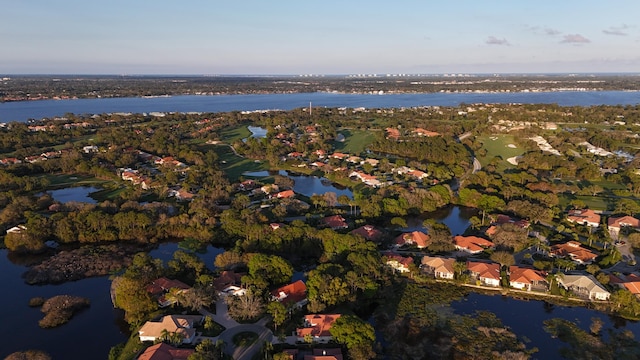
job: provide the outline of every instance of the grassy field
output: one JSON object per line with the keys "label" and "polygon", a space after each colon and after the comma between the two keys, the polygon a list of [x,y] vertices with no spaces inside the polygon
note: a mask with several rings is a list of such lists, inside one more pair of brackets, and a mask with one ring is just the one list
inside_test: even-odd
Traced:
{"label": "grassy field", "polygon": [[334,142],[333,144],[336,150],[337,151],[357,155],[363,152],[367,146],[369,144],[374,140],[374,136],[373,132],[358,130],[345,129],[338,132],[345,136],[345,142]]}
{"label": "grassy field", "polygon": [[252,134],[245,125],[241,125],[236,127],[223,130],[220,134],[220,139],[226,143],[230,144],[238,140],[242,140],[242,139],[250,137]]}
{"label": "grassy field", "polygon": [[241,177],[244,172],[268,170],[270,165],[265,161],[257,161],[236,155],[234,153],[230,147],[226,145],[217,145],[213,147],[213,151],[215,151],[219,158],[221,168],[232,182],[236,181]]}
{"label": "grassy field", "polygon": [[516,143],[514,137],[511,135],[507,135],[499,134],[501,135],[483,136],[479,137],[478,140],[483,143],[483,148],[487,150],[487,155],[484,157],[477,157],[483,166],[486,166],[494,157],[499,156],[503,159],[500,165],[506,168],[510,168],[515,166],[507,162],[507,159],[516,156],[523,155],[523,149],[518,147],[514,148],[507,146]]}

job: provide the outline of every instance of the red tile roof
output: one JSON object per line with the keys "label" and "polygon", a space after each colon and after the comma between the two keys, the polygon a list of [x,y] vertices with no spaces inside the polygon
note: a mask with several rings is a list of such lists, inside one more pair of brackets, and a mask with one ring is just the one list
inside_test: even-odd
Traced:
{"label": "red tile roof", "polygon": [[545,281],[545,273],[541,271],[529,268],[520,267],[515,265],[509,267],[510,278],[510,282],[515,282],[527,284],[531,284],[538,281]]}
{"label": "red tile roof", "polygon": [[332,215],[334,216],[325,217],[325,218],[321,220],[321,223],[335,230],[335,229],[339,229],[348,228],[348,225],[345,220],[341,215]]}
{"label": "red tile roof", "polygon": [[461,236],[459,235],[454,237],[453,241],[455,246],[461,249],[465,249],[471,252],[481,252],[486,248],[490,248],[494,246],[494,243],[486,239],[474,236]]}
{"label": "red tile roof", "polygon": [[279,301],[286,303],[297,303],[305,299],[307,295],[306,296],[307,289],[305,283],[301,280],[297,281],[279,288],[271,292],[271,295]]}
{"label": "red tile roof", "polygon": [[417,231],[412,231],[414,232],[404,233],[395,238],[395,245],[402,246],[406,244],[413,245],[415,244],[418,248],[423,248],[429,246],[431,242],[429,235],[423,232]]}
{"label": "red tile roof", "polygon": [[369,241],[375,241],[379,239],[382,235],[382,232],[371,225],[365,225],[351,231],[351,234],[362,236],[365,239]]}
{"label": "red tile roof", "polygon": [[472,261],[467,261],[467,269],[473,273],[477,273],[479,277],[497,280],[501,280],[500,272],[500,268],[499,264],[495,263],[476,262]]}
{"label": "red tile roof", "polygon": [[315,337],[330,337],[331,335],[330,331],[331,327],[336,320],[342,315],[340,314],[311,314],[305,316],[305,325],[308,327],[296,329],[296,333],[298,337],[303,337],[308,334]]}
{"label": "red tile roof", "polygon": [[195,351],[192,349],[182,349],[176,348],[165,343],[160,343],[147,348],[138,358],[138,360],[186,360]]}
{"label": "red tile roof", "polygon": [[571,210],[568,212],[567,221],[574,222],[580,224],[595,224],[596,227],[600,223],[601,217],[600,215],[589,209],[582,209],[578,210]]}
{"label": "red tile roof", "polygon": [[566,243],[553,245],[550,250],[550,254],[561,257],[568,256],[573,260],[583,263],[586,263],[594,260],[598,255],[587,249],[583,248],[579,242],[573,241],[569,241]]}
{"label": "red tile roof", "polygon": [[148,292],[154,295],[158,295],[170,290],[171,288],[175,288],[183,290],[187,290],[191,288],[191,287],[184,283],[178,280],[169,279],[165,277],[163,277],[155,280],[146,288]]}
{"label": "red tile roof", "polygon": [[609,218],[607,223],[609,227],[620,228],[626,226],[632,227],[635,228],[640,228],[640,220],[635,218],[631,216],[624,216],[622,217],[611,217]]}

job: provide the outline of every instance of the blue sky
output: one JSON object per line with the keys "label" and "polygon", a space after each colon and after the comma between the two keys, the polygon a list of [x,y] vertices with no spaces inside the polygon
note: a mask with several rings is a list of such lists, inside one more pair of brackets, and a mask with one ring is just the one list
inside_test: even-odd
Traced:
{"label": "blue sky", "polygon": [[436,0],[432,1],[324,0],[226,0],[112,0],[108,1],[66,0],[0,0],[0,74],[239,74],[480,73],[601,72],[640,72],[640,0],[554,0]]}

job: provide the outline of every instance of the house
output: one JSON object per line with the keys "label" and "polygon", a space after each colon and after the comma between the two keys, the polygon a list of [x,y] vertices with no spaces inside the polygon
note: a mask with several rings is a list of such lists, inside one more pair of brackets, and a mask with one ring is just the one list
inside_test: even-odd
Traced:
{"label": "house", "polygon": [[176,289],[179,293],[188,291],[192,288],[184,283],[178,280],[169,279],[165,277],[163,277],[155,280],[150,284],[146,287],[147,292],[156,298],[160,306],[161,307],[165,307],[173,304],[175,301],[170,299],[166,299],[165,294],[169,292],[172,289]]}
{"label": "house", "polygon": [[401,247],[406,245],[411,246],[415,246],[418,248],[425,248],[431,244],[430,236],[424,232],[418,231],[414,231],[412,232],[404,233],[400,235],[394,239],[394,247]]}
{"label": "house", "polygon": [[335,152],[328,157],[340,160],[344,160],[344,159],[349,157],[351,155],[347,154],[338,152]]}
{"label": "house", "polygon": [[564,276],[560,276],[557,280],[559,285],[581,297],[587,298],[590,300],[609,300],[610,294],[592,275],[576,274],[575,275],[565,274]]}
{"label": "house", "polygon": [[6,229],[6,234],[19,234],[27,230],[27,227],[23,225],[17,225],[19,226],[15,226],[7,230]]}
{"label": "house", "polygon": [[395,270],[402,273],[409,272],[410,270],[410,265],[413,264],[413,258],[409,257],[403,257],[403,256],[388,252],[389,253],[385,253],[383,257],[386,264],[391,267]]}
{"label": "house", "polygon": [[349,174],[349,177],[355,177],[367,185],[373,187],[377,187],[381,186],[381,183],[375,176],[367,174],[363,172],[358,171],[354,171]]}
{"label": "house", "polygon": [[509,266],[509,272],[510,286],[517,289],[530,291],[534,289],[547,290],[546,274],[542,271],[530,268],[515,266]]}
{"label": "house", "polygon": [[474,236],[462,236],[458,235],[453,238],[454,245],[456,249],[470,254],[476,254],[480,253],[486,249],[495,247],[494,243],[486,239]]}
{"label": "house", "polygon": [[271,229],[275,231],[276,230],[281,228],[286,225],[283,223],[277,223],[273,222],[275,223],[270,223],[270,225]]}
{"label": "house", "polygon": [[449,279],[454,279],[455,271],[455,259],[451,258],[433,257],[428,256],[424,256],[421,261],[420,267],[422,271],[428,274],[432,275],[436,278]]}
{"label": "house", "polygon": [[621,275],[617,276],[613,275],[609,275],[610,280],[610,284],[614,284],[621,288],[629,290],[633,294],[640,299],[640,276],[636,274],[632,273],[628,275]]}
{"label": "house", "polygon": [[310,336],[313,341],[325,343],[331,340],[332,338],[330,331],[331,327],[341,315],[339,314],[311,314],[305,316],[304,323],[304,327],[296,329],[297,340],[301,342],[305,341],[305,337]]}
{"label": "house", "polygon": [[241,182],[238,187],[242,191],[251,190],[255,188],[256,186],[256,184],[254,180],[249,179]]}
{"label": "house", "polygon": [[364,164],[368,164],[372,166],[373,167],[377,167],[380,161],[378,159],[368,158],[361,163]]}
{"label": "house", "polygon": [[592,227],[599,227],[600,222],[601,218],[600,215],[589,209],[575,209],[568,212],[567,221],[575,223]]}
{"label": "house", "polygon": [[183,188],[179,188],[181,189],[170,189],[168,192],[168,196],[171,197],[171,196],[175,197],[178,201],[192,201],[195,196],[196,195],[188,191]]}
{"label": "house", "polygon": [[194,340],[196,335],[195,324],[200,323],[204,317],[200,315],[169,315],[162,317],[160,321],[148,321],[142,326],[138,332],[139,336],[141,342],[146,341],[154,341],[162,339],[165,334],[164,330],[169,333],[179,333],[182,337],[182,343],[189,344]]}
{"label": "house", "polygon": [[417,128],[412,131],[413,135],[414,134],[421,137],[430,137],[441,136],[441,134],[437,132],[426,130],[421,128]]}
{"label": "house", "polygon": [[621,217],[610,217],[607,222],[608,227],[610,231],[618,234],[622,227],[630,227],[636,229],[640,229],[640,220],[635,218],[631,216],[625,216]]}
{"label": "house", "polygon": [[242,287],[241,277],[242,279],[243,274],[237,273],[233,271],[229,271],[225,270],[220,275],[213,283],[214,287],[218,292],[221,296],[228,295],[241,296],[245,294],[247,290]]}
{"label": "house", "polygon": [[576,241],[568,241],[567,243],[552,245],[550,251],[550,255],[557,257],[570,257],[571,260],[576,262],[580,264],[588,264],[592,262],[598,255],[591,251],[587,249],[582,247],[582,244]]}
{"label": "house", "polygon": [[0,165],[8,166],[9,165],[18,164],[22,163],[22,161],[16,158],[12,157],[10,158],[8,158],[0,159]]}
{"label": "house", "polygon": [[400,137],[400,133],[398,129],[391,128],[387,128],[385,129],[386,133],[386,137],[387,139],[398,140]]}
{"label": "house", "polygon": [[149,347],[141,354],[139,356],[136,360],[187,360],[189,356],[196,351],[192,349],[188,349],[176,348],[172,346],[165,343],[159,343]]}
{"label": "house", "polygon": [[311,355],[305,355],[303,360],[343,360],[342,350],[339,348],[333,348],[329,349],[313,349]]}
{"label": "house", "polygon": [[500,225],[508,223],[513,224],[519,227],[524,229],[528,227],[529,227],[530,223],[526,220],[513,218],[507,215],[502,214],[498,214],[496,219],[496,223]]}
{"label": "house", "polygon": [[381,231],[377,229],[372,225],[365,225],[351,231],[350,233],[354,235],[358,235],[364,238],[365,240],[370,241],[378,241],[383,236],[382,231]]}
{"label": "house", "polygon": [[84,146],[83,148],[83,152],[88,154],[89,153],[93,153],[98,152],[98,147],[94,145],[90,145],[92,146]]}
{"label": "house", "polygon": [[292,198],[295,196],[295,192],[292,190],[287,190],[279,192],[274,196],[279,199],[288,198]]}
{"label": "house", "polygon": [[500,274],[500,265],[496,263],[473,261],[467,260],[467,269],[470,273],[471,277],[477,280],[482,284],[488,286],[493,286],[495,287],[500,286],[501,275]]}
{"label": "house", "polygon": [[272,300],[278,301],[282,303],[289,304],[296,308],[301,308],[308,303],[307,294],[306,296],[307,289],[305,283],[301,280],[297,281],[279,288],[271,292],[271,296]]}
{"label": "house", "polygon": [[341,215],[335,215],[323,218],[320,222],[324,225],[329,227],[334,230],[343,229],[349,228],[348,227],[348,225],[345,220]]}

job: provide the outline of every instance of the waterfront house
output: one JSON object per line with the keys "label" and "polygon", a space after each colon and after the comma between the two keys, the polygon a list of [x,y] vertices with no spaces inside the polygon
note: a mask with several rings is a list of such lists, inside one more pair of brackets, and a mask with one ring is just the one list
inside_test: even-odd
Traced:
{"label": "waterfront house", "polygon": [[308,303],[307,294],[307,289],[305,283],[301,280],[297,281],[279,288],[271,292],[271,296],[272,300],[277,301],[296,308],[301,308]]}
{"label": "waterfront house", "polygon": [[383,258],[386,264],[391,267],[395,270],[401,273],[405,273],[410,271],[410,265],[413,264],[413,258],[409,257],[404,257],[400,255],[394,254],[389,252],[384,254]]}
{"label": "waterfront house", "polygon": [[609,300],[610,294],[592,275],[576,274],[566,274],[563,276],[558,277],[558,284],[567,290],[568,290],[580,297],[586,298],[590,300]]}
{"label": "waterfront house", "polygon": [[330,331],[332,326],[341,315],[342,314],[311,314],[304,317],[304,328],[296,328],[297,341],[301,342],[305,341],[305,338],[310,336],[313,342],[318,342],[325,343],[331,340],[332,338]]}
{"label": "waterfront house", "polygon": [[187,360],[189,356],[195,352],[195,349],[190,349],[176,348],[172,346],[165,343],[159,343],[149,347],[141,354],[139,356],[136,360]]}
{"label": "waterfront house", "polygon": [[428,256],[424,256],[421,261],[420,267],[422,271],[437,278],[446,279],[454,279],[455,271],[455,259],[451,258],[433,257]]}
{"label": "waterfront house", "polygon": [[522,267],[514,265],[509,267],[509,274],[510,286],[517,289],[529,291],[534,290],[547,290],[546,274],[542,271],[530,268]]}
{"label": "waterfront house", "polygon": [[157,299],[160,307],[166,307],[175,303],[175,300],[171,299],[167,299],[165,295],[173,289],[178,293],[182,293],[190,290],[192,288],[179,280],[169,279],[165,277],[161,277],[151,282],[146,288],[147,292]]}
{"label": "waterfront house", "polygon": [[398,248],[404,246],[415,246],[420,249],[429,246],[431,243],[430,236],[424,232],[418,231],[414,231],[412,232],[404,233],[400,235],[394,239],[394,246]]}
{"label": "waterfront house", "polygon": [[501,278],[500,273],[500,265],[496,263],[473,261],[468,260],[466,264],[467,264],[467,268],[472,278],[478,281],[483,285],[495,287],[500,286],[500,282]]}
{"label": "waterfront house", "polygon": [[621,288],[626,289],[636,296],[636,297],[640,298],[640,275],[633,273],[626,275],[622,275],[622,274],[618,276],[614,275],[609,275],[610,280],[610,284],[616,285]]}
{"label": "waterfront house", "polygon": [[242,287],[241,279],[244,274],[234,272],[225,270],[220,275],[217,279],[214,280],[214,287],[218,292],[221,296],[228,295],[241,296],[245,294],[247,290]]}
{"label": "waterfront house", "polygon": [[160,321],[148,321],[142,326],[138,332],[140,341],[151,341],[162,340],[165,335],[164,329],[170,334],[173,333],[177,333],[181,335],[183,344],[188,344],[192,343],[196,335],[195,325],[201,322],[204,316],[199,315],[168,315],[163,317],[162,317]]}
{"label": "waterfront house", "polygon": [[292,190],[287,190],[279,192],[274,196],[279,199],[287,198],[291,198],[295,196],[295,192]]}
{"label": "waterfront house", "polygon": [[454,245],[457,250],[471,254],[476,254],[480,253],[486,249],[494,248],[494,243],[486,239],[475,236],[462,236],[458,235],[453,238]]}
{"label": "waterfront house", "polygon": [[373,187],[377,187],[381,186],[381,183],[375,176],[367,174],[363,172],[358,171],[354,171],[349,174],[349,178],[354,177],[358,179],[362,182],[369,186]]}

